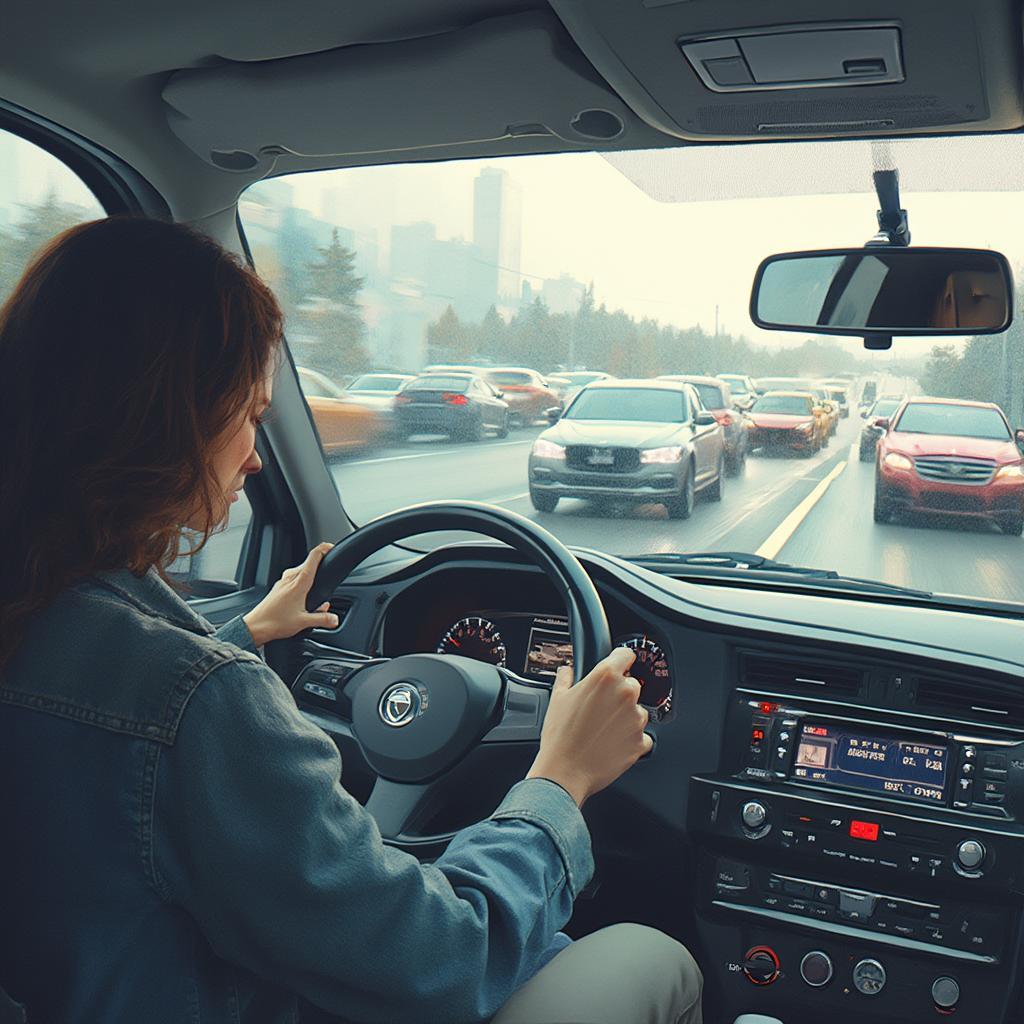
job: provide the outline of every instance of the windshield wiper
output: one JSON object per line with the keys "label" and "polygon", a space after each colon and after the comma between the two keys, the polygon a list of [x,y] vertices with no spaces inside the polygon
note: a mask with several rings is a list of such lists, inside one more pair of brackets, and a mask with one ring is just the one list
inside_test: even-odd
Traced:
{"label": "windshield wiper", "polygon": [[653,563],[670,564],[708,570],[715,575],[741,575],[752,570],[785,576],[797,576],[813,585],[878,593],[887,593],[927,600],[934,596],[931,592],[901,586],[880,581],[844,575],[833,570],[799,566],[773,560],[753,553],[725,551],[711,552],[679,553],[661,553],[634,557],[633,561],[640,563]]}

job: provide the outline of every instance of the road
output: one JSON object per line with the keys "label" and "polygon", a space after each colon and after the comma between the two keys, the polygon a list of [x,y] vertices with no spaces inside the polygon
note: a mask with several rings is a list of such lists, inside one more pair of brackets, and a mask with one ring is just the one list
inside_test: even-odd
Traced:
{"label": "road", "polygon": [[[331,469],[348,512],[358,524],[408,504],[443,499],[487,501],[534,519],[566,543],[625,555],[722,550],[756,552],[794,564],[834,569],[842,573],[936,592],[1024,602],[1024,542],[987,523],[920,518],[883,525],[873,523],[873,464],[859,462],[855,447],[862,423],[855,411],[840,426],[829,447],[811,458],[772,456],[749,458],[743,475],[727,479],[722,503],[700,500],[690,521],[670,520],[660,505],[602,508],[588,502],[564,499],[554,513],[537,513],[530,504],[526,480],[527,456],[540,427],[515,431],[507,439],[460,445],[441,438],[415,438],[405,444],[332,464]],[[203,576],[232,578],[238,549],[221,537],[204,558]],[[241,539],[245,515],[234,516],[228,535]],[[453,534],[412,539],[427,546],[458,538]]]}

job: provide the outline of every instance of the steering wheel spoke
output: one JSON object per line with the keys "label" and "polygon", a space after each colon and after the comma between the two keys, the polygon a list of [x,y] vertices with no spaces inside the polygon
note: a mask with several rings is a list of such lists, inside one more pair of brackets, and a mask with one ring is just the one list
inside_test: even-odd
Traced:
{"label": "steering wheel spoke", "polygon": [[506,687],[505,702],[501,720],[482,737],[481,744],[490,744],[508,742],[539,742],[543,722],[551,692],[546,688],[520,682],[509,673],[503,672]]}
{"label": "steering wheel spoke", "polygon": [[431,795],[436,788],[433,783],[402,783],[378,777],[365,806],[376,822],[384,839],[393,843],[398,843],[414,841],[413,831],[429,810]]}

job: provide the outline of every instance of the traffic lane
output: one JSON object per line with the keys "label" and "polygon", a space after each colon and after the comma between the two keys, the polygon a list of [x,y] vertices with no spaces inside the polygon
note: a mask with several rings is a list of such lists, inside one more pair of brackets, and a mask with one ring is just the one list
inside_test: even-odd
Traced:
{"label": "traffic lane", "polygon": [[996,525],[985,521],[926,515],[907,516],[882,525],[873,521],[874,463],[861,463],[853,450],[847,466],[785,545],[778,557],[790,563],[833,569],[841,573],[938,593],[983,597],[1007,601],[1024,601],[1024,540],[1002,533]]}
{"label": "traffic lane", "polygon": [[[846,448],[858,428],[846,419],[831,447],[811,458],[772,455],[751,457],[742,476],[726,478],[724,500],[716,503],[700,498],[691,520],[671,520],[661,504],[598,503],[575,499],[563,499],[554,513],[536,513],[528,499],[527,456],[532,438],[522,445],[509,441],[486,445],[420,445],[398,453],[339,464],[334,470],[345,507],[358,523],[414,502],[441,499],[483,500],[516,511],[544,526],[567,544],[629,555],[704,550],[756,550],[777,525],[808,494]],[[465,534],[442,534],[411,539],[413,544],[427,547],[470,537]]]}

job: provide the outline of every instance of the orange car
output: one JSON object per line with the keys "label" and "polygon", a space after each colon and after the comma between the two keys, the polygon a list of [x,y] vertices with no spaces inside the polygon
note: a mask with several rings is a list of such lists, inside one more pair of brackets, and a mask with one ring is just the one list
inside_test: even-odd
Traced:
{"label": "orange car", "polygon": [[299,382],[313,416],[325,455],[338,455],[361,450],[380,442],[385,432],[385,424],[377,412],[346,397],[344,391],[323,374],[307,368],[297,367]]}

